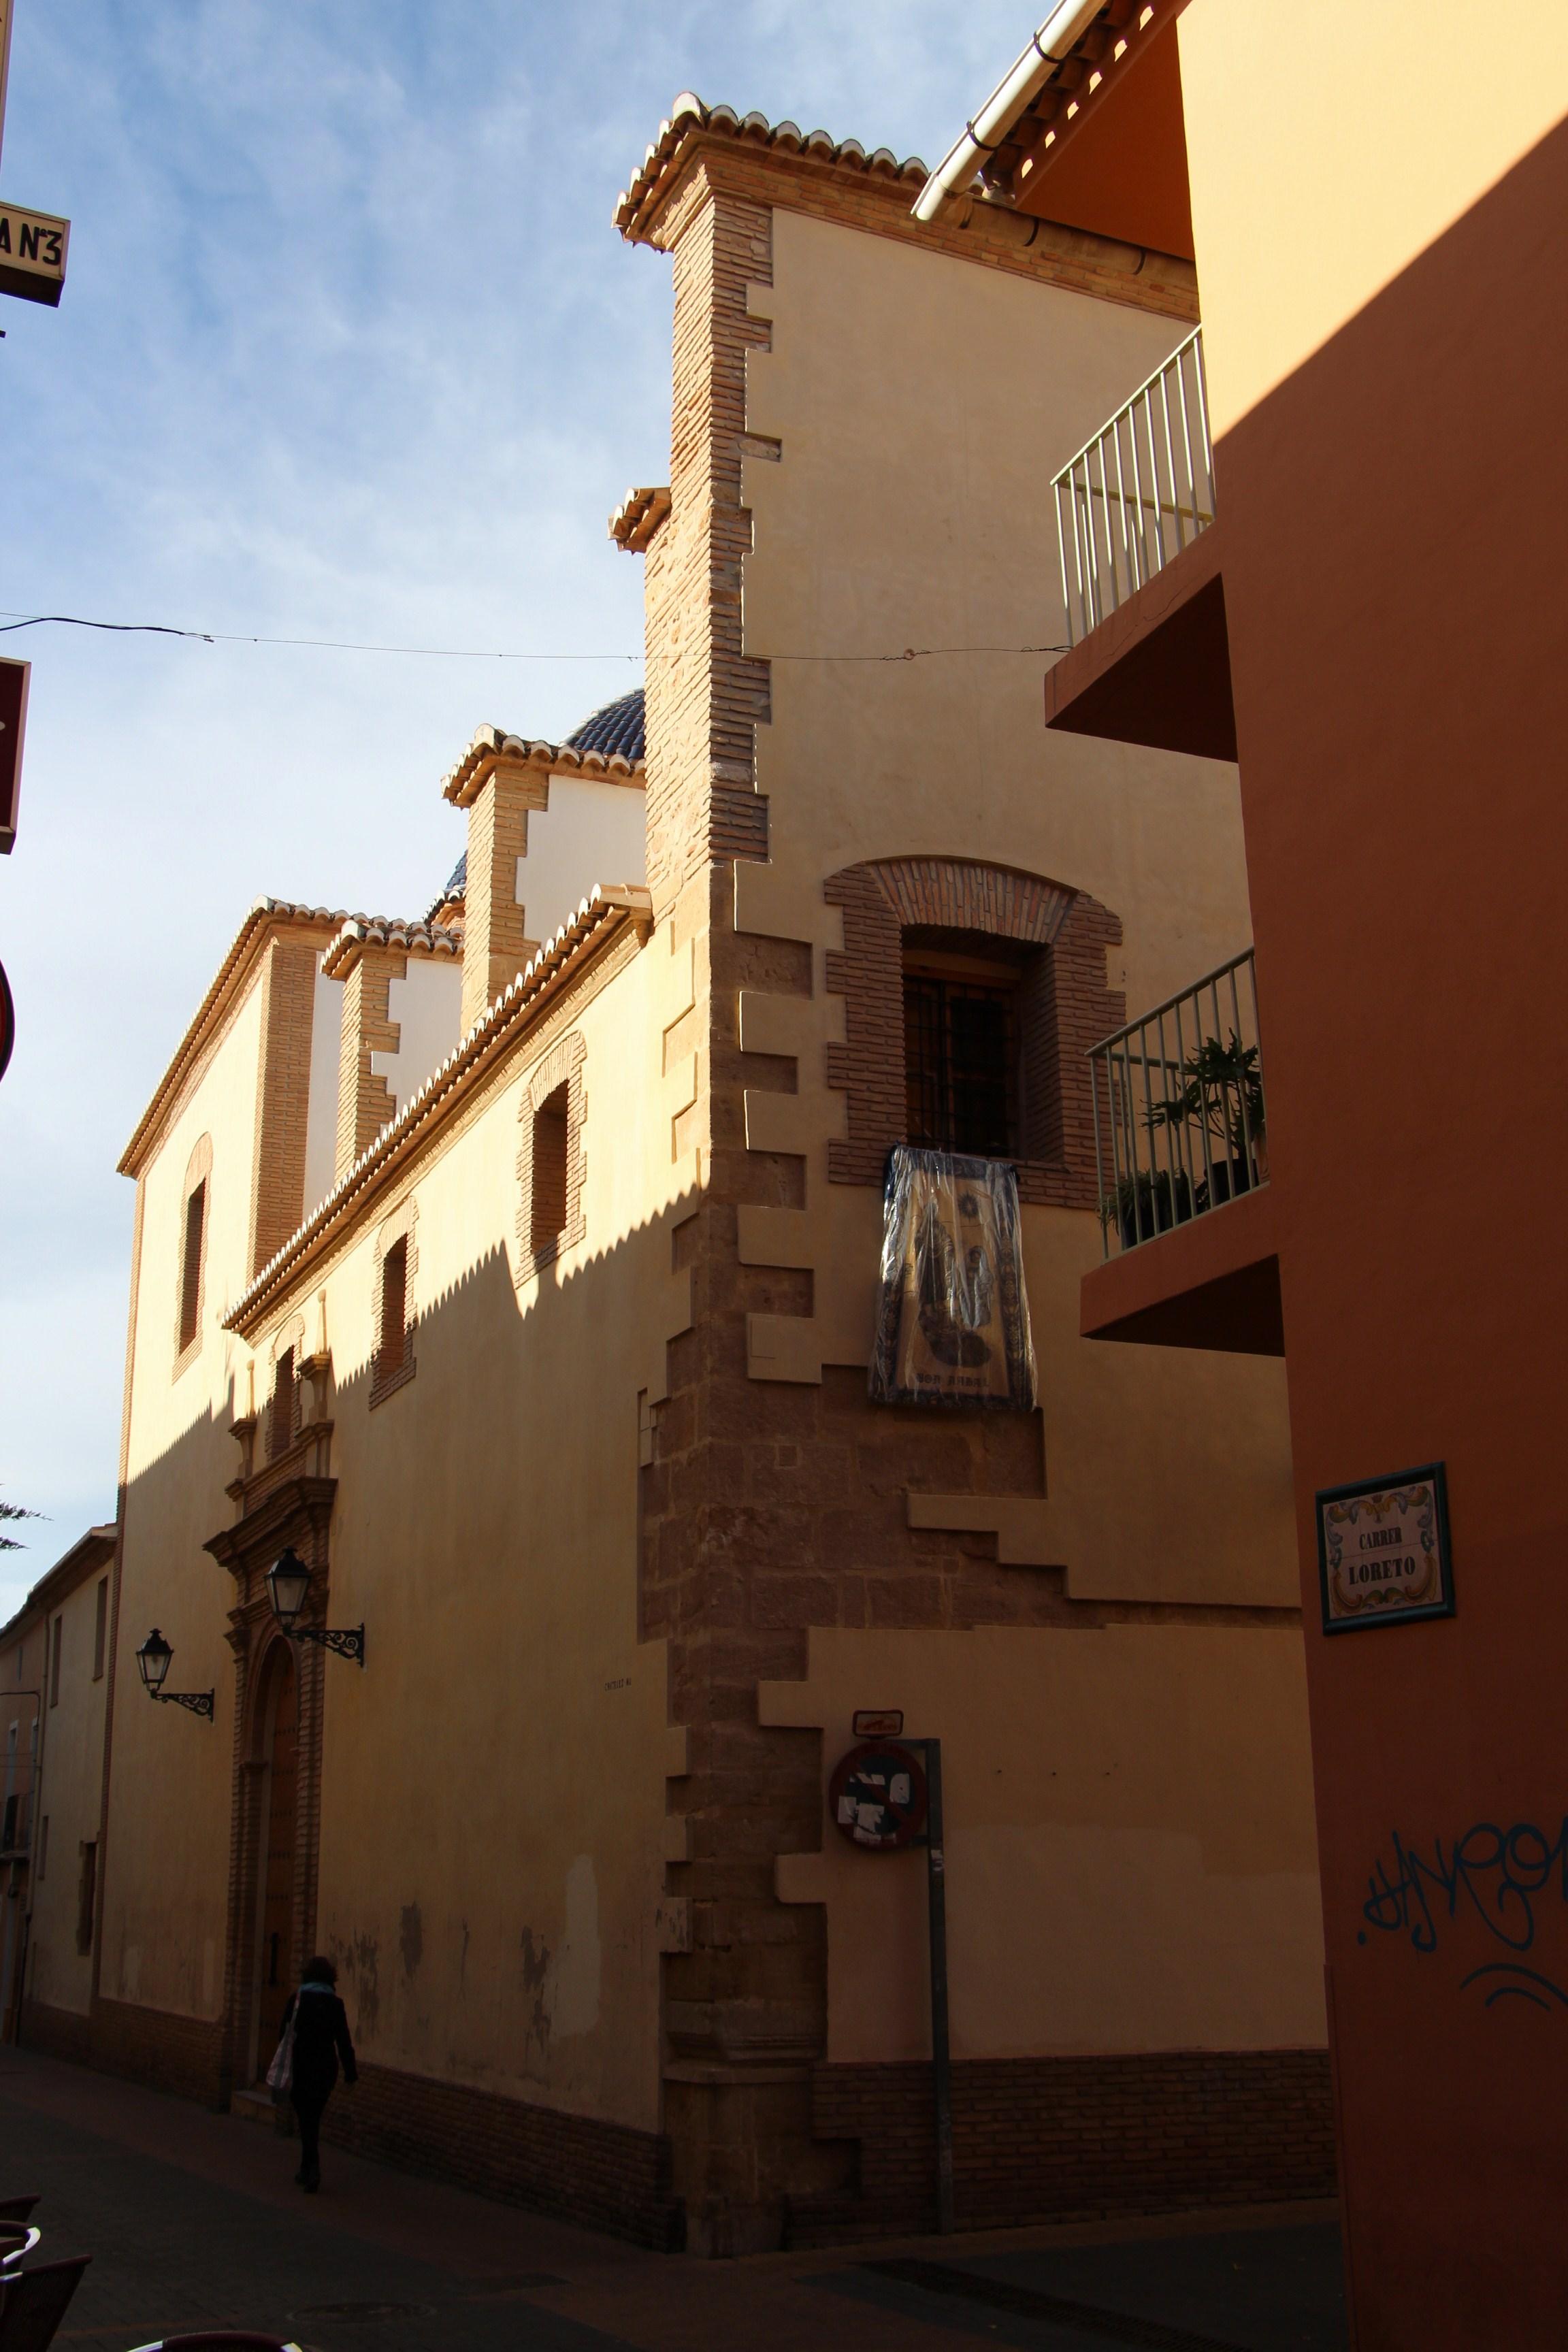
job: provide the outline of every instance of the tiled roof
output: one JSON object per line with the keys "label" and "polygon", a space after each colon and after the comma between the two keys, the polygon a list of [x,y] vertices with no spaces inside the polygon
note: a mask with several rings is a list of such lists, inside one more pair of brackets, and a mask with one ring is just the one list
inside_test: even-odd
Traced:
{"label": "tiled roof", "polygon": [[620,505],[608,519],[609,536],[626,552],[642,553],[671,510],[671,493],[668,485],[628,488]]}
{"label": "tiled roof", "polygon": [[426,918],[431,922],[443,906],[462,905],[466,893],[467,849],[460,855],[445,887],[433,903]]}
{"label": "tiled roof", "polygon": [[345,978],[366,946],[384,946],[414,954],[460,959],[464,937],[459,928],[437,925],[427,918],[422,920],[354,915],[346,921],[323,955],[321,971],[329,978]]}
{"label": "tiled roof", "polygon": [[[498,734],[493,728],[480,730],[464,760],[450,772],[443,785],[445,796],[463,807],[475,796],[496,760],[502,756],[528,759],[532,764],[609,775],[632,775],[641,771],[645,757],[645,693],[641,686],[592,713],[562,745]],[[461,902],[466,892],[466,849],[426,919],[427,924],[442,906]]]}
{"label": "tiled roof", "polygon": [[[578,743],[574,738],[564,743],[517,737],[489,726],[479,729],[464,756],[442,781],[443,796],[459,807],[468,807],[502,759],[550,771],[573,772],[605,777],[632,777],[641,769],[640,733],[636,758],[620,750],[605,750]],[[595,722],[584,721],[584,730]]]}
{"label": "tiled roof", "polygon": [[639,239],[663,190],[677,169],[690,141],[700,132],[715,133],[754,146],[793,155],[804,154],[825,164],[892,182],[906,181],[918,189],[928,177],[926,165],[918,158],[900,160],[886,147],[868,152],[854,139],[837,142],[822,129],[805,133],[791,121],[772,123],[756,110],[742,117],[724,104],[709,108],[693,92],[686,91],[678,96],[656,142],[648,147],[642,166],[618,199],[613,216],[615,226],[632,241]]}
{"label": "tiled roof", "polygon": [[416,1132],[436,1115],[441,1104],[508,1043],[568,971],[575,971],[629,922],[652,929],[652,897],[644,886],[595,886],[569,919],[540,950],[395,1118],[363,1151],[314,1211],[254,1279],[224,1318],[224,1328],[238,1330],[287,1280],[298,1261],[388,1164],[411,1148]]}
{"label": "tiled roof", "polygon": [[645,756],[645,689],[640,686],[592,713],[566,740],[570,748],[620,755],[635,765],[642,762]]}

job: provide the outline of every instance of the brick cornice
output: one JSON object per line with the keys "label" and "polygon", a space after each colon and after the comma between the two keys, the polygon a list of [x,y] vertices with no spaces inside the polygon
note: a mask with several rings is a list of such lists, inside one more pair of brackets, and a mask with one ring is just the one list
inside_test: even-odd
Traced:
{"label": "brick cornice", "polygon": [[1199,317],[1196,273],[1191,262],[1026,215],[978,194],[948,206],[937,222],[919,223],[910,208],[926,173],[917,160],[899,165],[884,150],[868,159],[853,141],[835,146],[819,133],[804,140],[793,125],[768,126],[759,115],[738,121],[728,109],[702,110],[667,123],[644,168],[621,201],[615,220],[628,240],[671,251],[705,198],[722,193],[766,207],[794,211],[942,254],[1194,323]]}

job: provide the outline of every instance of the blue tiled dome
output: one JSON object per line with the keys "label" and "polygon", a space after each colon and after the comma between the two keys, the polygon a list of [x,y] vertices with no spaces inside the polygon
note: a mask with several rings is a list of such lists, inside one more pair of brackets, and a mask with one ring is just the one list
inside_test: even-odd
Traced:
{"label": "blue tiled dome", "polygon": [[[634,763],[645,758],[645,699],[643,688],[638,687],[592,713],[564,741],[567,748],[597,752],[605,757],[620,756]],[[461,900],[465,895],[467,858],[465,850],[431,913],[442,904]]]}
{"label": "blue tiled dome", "polygon": [[639,686],[593,713],[565,740],[570,748],[597,751],[608,757],[618,754],[636,763],[645,756],[645,690]]}

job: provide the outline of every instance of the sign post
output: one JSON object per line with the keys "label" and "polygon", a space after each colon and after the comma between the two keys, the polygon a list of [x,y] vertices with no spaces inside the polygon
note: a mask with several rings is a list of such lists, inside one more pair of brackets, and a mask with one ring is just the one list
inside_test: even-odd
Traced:
{"label": "sign post", "polygon": [[862,1710],[853,1717],[856,1735],[871,1734],[839,1759],[829,1782],[829,1805],[836,1827],[862,1851],[888,1853],[924,1844],[927,1859],[929,1951],[938,2231],[951,2235],[955,2225],[948,1969],[941,1741],[933,1738],[902,1738],[901,1710]]}

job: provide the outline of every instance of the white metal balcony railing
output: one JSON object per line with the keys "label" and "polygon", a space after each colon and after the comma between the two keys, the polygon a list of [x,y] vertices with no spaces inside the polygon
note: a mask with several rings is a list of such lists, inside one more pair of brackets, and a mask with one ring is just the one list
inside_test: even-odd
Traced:
{"label": "white metal balcony railing", "polygon": [[1253,953],[1249,949],[1095,1046],[1089,1055],[1104,1255],[1110,1256],[1113,1232],[1120,1250],[1128,1250],[1250,1192],[1268,1181],[1266,1111]]}
{"label": "white metal balcony railing", "polygon": [[1054,478],[1063,588],[1070,645],[1076,645],[1214,522],[1215,502],[1201,326],[1189,336]]}

